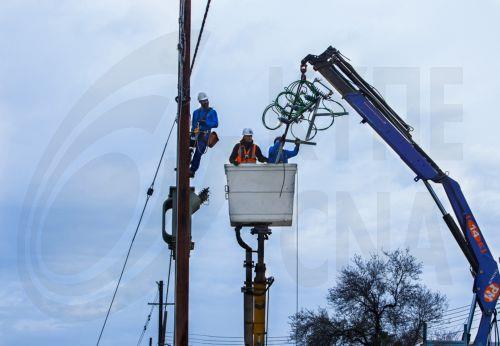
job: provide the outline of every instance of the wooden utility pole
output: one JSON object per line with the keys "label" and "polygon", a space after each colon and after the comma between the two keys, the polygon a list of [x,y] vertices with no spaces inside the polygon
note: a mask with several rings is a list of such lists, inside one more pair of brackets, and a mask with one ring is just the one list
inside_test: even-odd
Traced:
{"label": "wooden utility pole", "polygon": [[165,339],[163,335],[163,281],[159,281],[158,283],[158,287],[159,303],[158,308],[159,312],[158,317],[158,346],[164,346],[164,339]]}
{"label": "wooden utility pole", "polygon": [[175,293],[175,346],[188,346],[188,324],[189,302],[189,261],[191,240],[190,223],[190,179],[189,175],[190,155],[189,151],[190,133],[190,48],[191,22],[191,0],[180,0],[179,35],[179,62],[178,99],[178,121],[177,169],[177,224],[176,247],[176,270]]}

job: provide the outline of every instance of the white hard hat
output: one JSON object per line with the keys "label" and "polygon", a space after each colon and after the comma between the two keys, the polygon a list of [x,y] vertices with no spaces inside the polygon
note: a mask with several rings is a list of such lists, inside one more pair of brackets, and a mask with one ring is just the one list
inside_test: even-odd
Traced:
{"label": "white hard hat", "polygon": [[204,92],[200,92],[198,95],[198,101],[203,101],[208,100],[208,95]]}
{"label": "white hard hat", "polygon": [[253,136],[253,132],[251,128],[245,128],[244,130],[243,128],[242,135],[244,136],[248,135]]}

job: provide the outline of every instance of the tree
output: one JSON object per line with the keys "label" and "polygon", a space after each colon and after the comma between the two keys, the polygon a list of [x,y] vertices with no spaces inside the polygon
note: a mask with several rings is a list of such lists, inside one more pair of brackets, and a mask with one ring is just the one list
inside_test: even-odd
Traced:
{"label": "tree", "polygon": [[351,263],[340,271],[336,286],[328,290],[327,300],[330,311],[321,307],[317,312],[312,310],[304,310],[291,317],[291,338],[299,344],[304,345],[414,345],[419,341],[424,322],[440,319],[447,306],[446,297],[440,293],[431,291],[419,282],[423,265],[405,249],[374,254],[365,260],[356,254]]}

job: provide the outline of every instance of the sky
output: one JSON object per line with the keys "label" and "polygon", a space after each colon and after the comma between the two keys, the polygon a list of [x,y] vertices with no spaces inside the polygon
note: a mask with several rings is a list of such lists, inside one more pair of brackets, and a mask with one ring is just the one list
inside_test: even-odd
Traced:
{"label": "sky", "polygon": [[[160,154],[175,114],[178,7],[177,1],[28,1],[3,1],[0,6],[0,80],[0,283],[0,345],[87,345],[95,343]],[[478,5],[467,1],[297,1],[213,1],[192,79],[193,110],[197,106],[194,97],[198,91],[206,92],[219,115],[221,141],[203,157],[201,167],[192,184],[198,190],[209,185],[212,197],[193,217],[194,250],[191,255],[190,333],[241,337],[243,327],[242,318],[243,250],[238,246],[229,223],[223,166],[243,127],[253,127],[256,143],[266,149],[280,132],[266,130],[261,122],[262,111],[281,89],[299,77],[299,62],[306,54],[319,54],[330,45],[338,48],[414,129],[414,137],[442,168],[460,182],[493,254],[500,255],[500,237],[494,229],[498,218],[500,154],[495,103],[500,93],[500,49],[497,43],[499,3],[487,0]],[[316,135],[317,146],[302,147],[294,162],[299,165],[298,200],[293,227],[276,227],[266,245],[268,274],[276,279],[271,291],[269,336],[286,336],[289,332],[288,317],[296,311],[296,235],[298,230],[298,309],[324,306],[328,288],[334,286],[337,273],[356,253],[367,256],[378,251],[407,247],[424,265],[422,283],[447,295],[451,309],[470,303],[472,279],[466,262],[422,184],[413,182],[414,174],[360,120],[354,110],[347,108],[350,114],[337,120],[332,128]],[[136,344],[156,291],[156,281],[167,279],[169,253],[160,236],[161,206],[175,180],[175,138],[172,137],[102,340],[101,345]],[[193,0],[193,40],[199,29],[206,2]],[[157,335],[154,316],[145,337]],[[246,229],[242,236],[253,245],[255,241]],[[439,195],[446,200],[441,188],[436,186]],[[307,77],[319,77],[311,70]],[[167,328],[172,329],[172,313]]]}

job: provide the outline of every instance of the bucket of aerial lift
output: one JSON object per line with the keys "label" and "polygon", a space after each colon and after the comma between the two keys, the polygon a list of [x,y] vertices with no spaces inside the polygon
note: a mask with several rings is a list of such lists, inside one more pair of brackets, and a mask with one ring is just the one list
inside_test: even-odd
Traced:
{"label": "bucket of aerial lift", "polygon": [[241,164],[237,166],[226,164],[225,171],[227,179],[226,194],[229,204],[229,213],[231,226],[254,226],[258,225],[279,226],[292,226],[295,186],[295,178],[297,170],[297,164]]}

